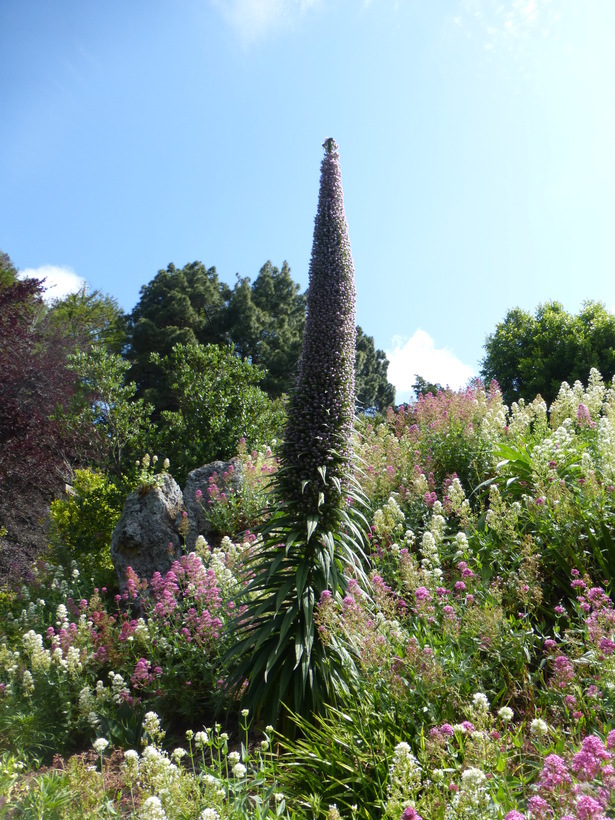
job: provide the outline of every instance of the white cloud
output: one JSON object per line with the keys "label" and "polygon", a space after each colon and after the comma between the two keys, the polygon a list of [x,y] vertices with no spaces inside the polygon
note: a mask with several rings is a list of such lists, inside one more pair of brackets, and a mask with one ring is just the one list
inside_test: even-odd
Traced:
{"label": "white cloud", "polygon": [[211,0],[214,6],[219,8],[226,20],[236,29],[242,40],[247,42],[259,39],[273,31],[287,25],[292,24],[304,13],[311,8],[319,4],[322,0]]}
{"label": "white cloud", "polygon": [[474,370],[459,359],[447,348],[436,348],[434,341],[428,333],[419,328],[411,338],[396,336],[392,339],[392,350],[385,351],[389,361],[388,380],[396,387],[396,402],[407,401],[414,396],[412,388],[417,374],[426,380],[456,389],[463,387],[475,374]]}
{"label": "white cloud", "polygon": [[72,268],[65,266],[44,265],[38,268],[27,268],[20,271],[19,274],[20,278],[30,278],[45,279],[44,284],[45,292],[43,297],[46,302],[50,302],[56,299],[61,299],[70,294],[77,292],[87,285],[86,281],[76,273]]}

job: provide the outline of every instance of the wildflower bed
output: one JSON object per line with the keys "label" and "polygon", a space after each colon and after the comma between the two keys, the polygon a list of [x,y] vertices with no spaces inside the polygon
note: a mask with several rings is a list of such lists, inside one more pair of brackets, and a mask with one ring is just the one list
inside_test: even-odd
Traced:
{"label": "wildflower bed", "polygon": [[179,818],[325,817],[332,818],[476,818],[592,820],[615,816],[615,612],[611,592],[615,568],[615,395],[593,370],[588,387],[564,385],[549,413],[541,401],[504,407],[498,389],[474,385],[464,392],[429,395],[382,418],[358,420],[354,429],[360,484],[370,501],[368,584],[350,576],[344,598],[324,592],[314,611],[319,640],[346,653],[348,681],[320,714],[309,718],[288,714],[276,728],[264,725],[226,692],[224,654],[237,638],[224,627],[233,619],[243,584],[242,565],[261,548],[257,537],[232,528],[254,525],[267,496],[259,474],[276,470],[272,454],[239,454],[258,467],[252,502],[249,480],[242,488],[242,502],[220,484],[206,501],[229,532],[214,550],[203,539],[163,577],[132,578],[123,597],[110,588],[96,588],[83,567],[39,562],[32,583],[1,593],[0,659],[0,816]]}

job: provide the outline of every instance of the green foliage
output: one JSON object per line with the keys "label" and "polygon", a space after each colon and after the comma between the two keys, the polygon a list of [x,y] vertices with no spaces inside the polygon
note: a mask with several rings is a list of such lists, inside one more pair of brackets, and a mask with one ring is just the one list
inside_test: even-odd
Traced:
{"label": "green foliage", "polygon": [[119,307],[116,299],[97,290],[90,292],[85,285],[79,292],[54,300],[49,311],[48,318],[51,325],[61,329],[74,341],[76,346],[82,349],[101,346],[110,352],[118,354],[122,352],[126,344],[126,318]]}
{"label": "green foliage", "polygon": [[226,324],[228,338],[240,356],[266,371],[261,388],[274,398],[291,391],[296,383],[298,364],[305,321],[305,297],[291,277],[289,265],[285,261],[280,270],[268,261],[261,269],[257,278],[250,286],[250,279],[239,279],[231,295],[228,306]]}
{"label": "green foliage", "polygon": [[245,439],[247,446],[253,448],[276,436],[284,417],[282,409],[271,402],[259,387],[262,371],[238,357],[228,348],[192,344],[176,346],[169,356],[162,358],[153,353],[155,364],[164,372],[178,410],[162,412],[155,438],[155,450],[169,458],[176,479],[181,485],[190,470],[218,459],[227,460],[236,453],[240,440]]}
{"label": "green foliage", "polygon": [[3,288],[15,283],[17,280],[17,276],[18,272],[8,254],[0,250],[0,288]]}
{"label": "green foliage", "polygon": [[214,267],[207,269],[201,262],[192,262],[180,270],[171,263],[166,270],[160,270],[151,282],[141,288],[139,301],[130,315],[128,328],[130,341],[127,357],[132,365],[129,378],[137,383],[137,395],[153,404],[156,417],[164,410],[177,410],[177,405],[168,381],[168,372],[164,371],[157,358],[152,359],[150,354],[155,353],[161,358],[168,356],[176,344],[188,345],[199,344],[221,344],[225,342],[224,317],[230,293],[228,286],[220,282]]}
{"label": "green foliage", "polygon": [[578,315],[568,314],[559,302],[549,302],[539,305],[534,316],[518,308],[509,311],[485,342],[486,354],[482,362],[481,375],[487,384],[494,378],[498,382],[505,402],[509,404],[522,398],[531,400],[539,393],[548,405],[555,400],[561,383],[587,380],[591,368],[596,368],[610,379],[615,372],[615,318],[602,303],[587,301]]}
{"label": "green foliage", "polygon": [[249,682],[243,698],[249,709],[264,720],[276,723],[283,705],[304,716],[320,713],[326,703],[335,702],[341,692],[347,692],[353,685],[355,668],[352,656],[341,643],[331,643],[326,650],[319,637],[314,620],[316,605],[333,590],[337,598],[344,596],[350,576],[366,582],[362,568],[362,544],[365,521],[356,508],[362,503],[360,492],[347,488],[350,508],[333,510],[326,500],[332,481],[323,469],[320,487],[323,517],[319,510],[306,515],[303,504],[292,499],[278,499],[271,517],[261,530],[262,541],[245,560],[244,571],[247,582],[239,600],[242,612],[230,626],[237,639],[225,656],[230,668],[227,686],[240,690],[246,678]]}
{"label": "green foliage", "polygon": [[389,362],[386,358],[384,351],[375,349],[373,337],[365,335],[361,327],[357,326],[356,333],[355,385],[357,412],[372,413],[385,411],[395,400],[395,387],[387,381],[387,371]]}
{"label": "green foliage", "polygon": [[113,571],[110,555],[111,536],[122,511],[125,495],[105,474],[85,469],[76,470],[70,493],[66,498],[53,500],[50,507],[51,537],[56,559],[67,564],[76,559],[83,567],[86,573],[94,578],[96,584],[102,586],[113,582]]}
{"label": "green foliage", "polygon": [[329,706],[313,721],[291,713],[290,718],[296,727],[297,738],[280,737],[282,754],[282,787],[294,803],[312,810],[314,817],[327,817],[328,807],[333,803],[344,816],[368,819],[381,816],[386,800],[390,755],[396,739],[401,739],[400,729],[395,726],[394,714],[384,714],[368,699],[361,699],[347,704],[341,709]]}
{"label": "green foliage", "polygon": [[[168,356],[176,344],[205,344],[230,345],[240,358],[264,370],[261,387],[271,398],[278,398],[291,392],[296,383],[306,315],[306,298],[291,276],[291,270],[286,261],[279,270],[268,260],[253,282],[247,277],[238,277],[233,290],[219,281],[214,267],[207,269],[198,261],[179,269],[172,264],[141,289],[140,299],[128,321],[129,344],[126,356],[132,363],[129,377],[137,383],[139,396],[153,402],[155,418],[164,410],[177,410],[176,400],[165,373],[150,353]],[[394,388],[387,380],[387,361],[383,351],[375,349],[373,339],[358,328],[356,344],[356,376],[357,410],[365,412],[381,411],[394,402]]]}
{"label": "green foliage", "polygon": [[105,467],[117,479],[128,472],[136,454],[143,451],[146,439],[152,428],[148,419],[154,407],[135,397],[136,387],[134,382],[126,383],[126,376],[131,366],[118,354],[110,352],[105,346],[99,345],[88,350],[78,352],[68,357],[69,367],[80,379],[80,394],[71,413],[66,419],[67,423],[87,432],[97,443],[100,465]]}
{"label": "green foliage", "polygon": [[212,474],[206,493],[201,500],[205,517],[213,532],[219,535],[226,535],[232,538],[248,531],[254,532],[267,519],[272,490],[272,476],[277,470],[277,461],[269,447],[248,452],[245,442],[241,440],[238,452],[241,474],[238,482],[233,462],[222,475]]}

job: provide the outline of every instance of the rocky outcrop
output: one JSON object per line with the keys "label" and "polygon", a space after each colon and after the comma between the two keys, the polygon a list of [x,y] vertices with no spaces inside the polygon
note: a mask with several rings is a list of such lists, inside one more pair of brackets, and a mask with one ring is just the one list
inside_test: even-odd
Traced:
{"label": "rocky outcrop", "polygon": [[215,474],[217,478],[216,482],[221,490],[239,491],[243,478],[242,463],[238,457],[227,462],[217,461],[196,469],[189,473],[184,490],[184,501],[189,520],[190,528],[186,535],[185,542],[187,552],[193,551],[198,536],[203,535],[207,540],[212,532],[207,516],[208,487],[210,486],[210,478]]}
{"label": "rocky outcrop", "polygon": [[140,488],[128,496],[120,519],[114,530],[111,543],[111,557],[122,593],[126,587],[126,570],[130,566],[140,578],[149,580],[157,570],[164,575],[183,552],[184,538],[188,525],[181,489],[169,474],[160,475],[158,486]]}

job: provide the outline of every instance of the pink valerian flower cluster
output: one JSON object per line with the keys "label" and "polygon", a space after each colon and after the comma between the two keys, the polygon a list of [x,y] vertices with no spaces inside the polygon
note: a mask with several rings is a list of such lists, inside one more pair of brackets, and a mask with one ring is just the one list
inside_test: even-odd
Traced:
{"label": "pink valerian flower cluster", "polygon": [[194,553],[190,553],[174,563],[163,578],[159,572],[155,573],[150,582],[152,594],[151,614],[156,619],[165,623],[178,622],[178,632],[188,643],[195,642],[200,645],[210,645],[219,639],[223,623],[222,618],[222,599],[215,572],[205,567],[199,557]]}
{"label": "pink valerian flower cluster", "polygon": [[[606,742],[594,735],[590,735],[584,738],[580,749],[568,763],[557,754],[550,754],[544,759],[543,768],[536,786],[538,792],[527,801],[528,814],[531,820],[545,820],[553,818],[569,818],[569,820],[606,820],[606,808],[612,806],[615,798],[615,768],[612,763],[612,750],[615,745],[615,730],[608,735]],[[510,813],[504,818],[515,818],[516,814]]]}
{"label": "pink valerian flower cluster", "polygon": [[[355,407],[354,377],[356,332],[354,268],[344,209],[339,158],[335,142],[330,139],[324,142],[325,154],[322,161],[319,199],[315,222],[307,299],[307,313],[297,387],[290,400],[288,423],[282,450],[282,460],[285,466],[293,468],[295,475],[284,482],[283,495],[313,507],[322,484],[317,468],[327,467],[331,477],[344,478],[350,465],[351,449],[350,441]],[[304,480],[310,481],[310,485],[301,486]]]}
{"label": "pink valerian flower cluster", "polygon": [[140,658],[135,666],[134,671],[131,677],[131,682],[136,689],[147,687],[153,682],[155,678],[161,676],[163,669],[159,666],[157,666],[152,669],[152,664],[146,658]]}
{"label": "pink valerian flower cluster", "polygon": [[418,813],[415,808],[411,807],[406,807],[402,813],[400,820],[424,820]]}

